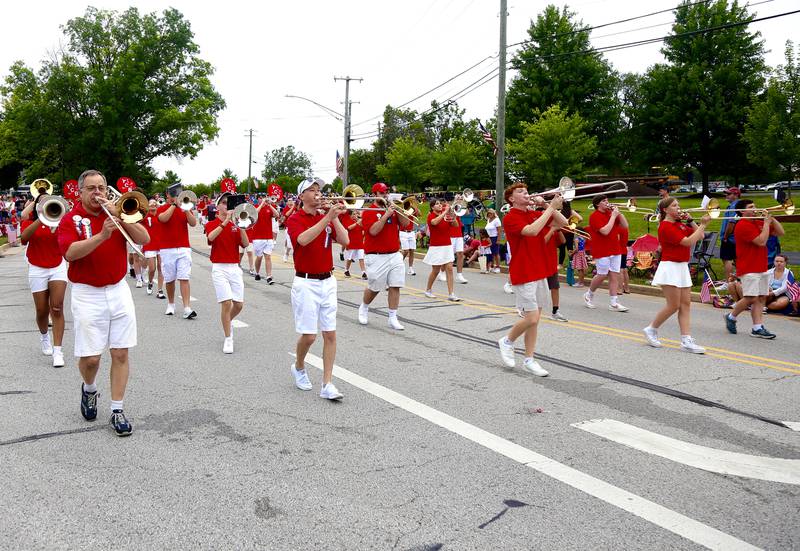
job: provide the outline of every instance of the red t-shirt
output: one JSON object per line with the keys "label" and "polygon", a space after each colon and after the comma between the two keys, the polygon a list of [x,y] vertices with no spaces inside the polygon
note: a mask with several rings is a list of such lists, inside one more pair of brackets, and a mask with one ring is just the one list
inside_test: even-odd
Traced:
{"label": "red t-shirt", "polygon": [[768,271],[768,253],[766,245],[760,246],[753,244],[753,240],[758,237],[763,228],[764,220],[756,220],[745,218],[738,220],[734,229],[734,233],[736,249],[736,270],[739,277],[749,273],[762,273]]}
{"label": "red t-shirt", "polygon": [[661,249],[661,261],[688,262],[691,254],[690,247],[679,245],[680,241],[686,237],[690,236],[694,231],[691,227],[679,221],[673,222],[665,220],[660,223],[658,230],[658,236]]}
{"label": "red t-shirt", "polygon": [[[99,287],[115,284],[124,278],[128,270],[127,255],[127,242],[119,231],[113,231],[109,239],[102,243],[89,254],[81,258],[69,262],[68,278],[71,282],[84,284]],[[57,233],[59,247],[63,257],[72,243],[88,238],[85,233],[86,228],[81,224],[80,235],[73,220],[73,216],[79,216],[90,220],[91,236],[101,234],[107,215],[101,210],[96,216],[88,213],[83,207],[82,202],[77,202],[75,208],[65,215],[60,222]]]}
{"label": "red t-shirt", "polygon": [[[58,243],[58,238],[56,232],[57,228],[50,228],[42,223],[35,231],[29,239],[26,251],[26,255],[29,263],[35,266],[43,268],[54,268],[60,265],[63,260]],[[32,220],[23,220],[21,224],[21,232],[34,223]]]}
{"label": "red t-shirt", "polygon": [[[391,253],[399,251],[400,247],[399,232],[399,216],[395,213],[387,220],[383,228],[376,236],[372,236],[369,231],[372,225],[380,219],[383,213],[379,211],[363,211],[362,220],[362,224],[364,231],[364,247],[366,254],[375,253]],[[381,208],[381,204],[373,203],[370,208]]]}
{"label": "red t-shirt", "polygon": [[611,215],[610,209],[604,213],[597,210],[591,214],[589,221],[589,232],[591,237],[592,249],[592,256],[596,259],[615,255],[619,254],[619,242],[618,229],[616,225],[612,228],[608,235],[601,234],[599,230],[609,222]]}
{"label": "red t-shirt", "polygon": [[268,204],[265,204],[258,213],[258,219],[252,230],[252,233],[248,232],[248,236],[252,239],[256,239],[265,240],[274,238],[272,223],[273,214],[271,209]]}
{"label": "red t-shirt", "polygon": [[[222,230],[222,232],[212,241],[207,241],[211,248],[210,259],[212,263],[228,263],[239,264],[239,248],[241,244],[241,238],[240,229],[233,223],[228,223]],[[221,225],[220,219],[218,218],[209,222],[205,226],[205,231],[207,236],[216,228]]]}
{"label": "red t-shirt", "polygon": [[296,271],[317,274],[329,272],[333,270],[332,246],[335,236],[335,230],[333,225],[329,225],[311,242],[305,246],[301,246],[298,241],[299,235],[319,222],[326,215],[320,214],[309,214],[300,208],[286,222],[287,231],[294,245],[293,256]]}
{"label": "red t-shirt", "polygon": [[451,246],[450,231],[451,226],[449,222],[448,223],[444,217],[436,226],[430,222],[440,215],[434,212],[430,212],[427,218],[427,222],[430,235],[429,246]]}
{"label": "red t-shirt", "polygon": [[460,217],[456,216],[455,219],[458,223],[454,226],[449,224],[447,224],[449,228],[451,238],[456,238],[463,237],[463,224]]}
{"label": "red t-shirt", "polygon": [[348,231],[349,243],[346,249],[349,250],[356,250],[364,248],[364,231],[362,226],[357,224],[352,229],[348,229],[356,222],[349,214],[344,214],[339,217],[340,221],[347,231]]}
{"label": "red t-shirt", "polygon": [[[189,248],[188,225],[186,212],[176,206],[173,213],[168,222],[161,223],[160,232],[161,249],[178,248]],[[158,208],[157,212],[158,216],[171,207],[168,203]]]}
{"label": "red t-shirt", "polygon": [[503,225],[507,240],[511,244],[512,258],[509,273],[512,285],[518,285],[546,278],[548,274],[544,237],[548,231],[546,227],[541,230],[537,236],[523,236],[522,231],[524,227],[532,223],[542,215],[541,211],[524,210],[513,208],[503,217]]}
{"label": "red t-shirt", "polygon": [[623,259],[627,254],[627,246],[629,235],[629,229],[620,225],[615,226],[617,230],[618,244],[618,254],[623,255]]}
{"label": "red t-shirt", "polygon": [[159,231],[161,224],[158,220],[157,215],[153,215],[147,214],[144,219],[140,222],[147,230],[150,236],[150,241],[141,249],[144,251],[156,251],[160,250],[159,235]]}

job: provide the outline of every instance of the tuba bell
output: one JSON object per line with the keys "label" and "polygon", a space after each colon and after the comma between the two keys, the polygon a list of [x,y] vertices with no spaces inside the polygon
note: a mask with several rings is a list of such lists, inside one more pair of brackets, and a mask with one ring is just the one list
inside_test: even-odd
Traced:
{"label": "tuba bell", "polygon": [[70,209],[69,203],[63,197],[57,196],[49,196],[39,201],[36,205],[36,213],[38,218],[42,224],[51,228],[57,228],[62,218]]}
{"label": "tuba bell", "polygon": [[29,191],[31,195],[34,200],[40,195],[44,194],[49,195],[53,195],[53,184],[48,180],[44,178],[40,178],[33,181],[30,186]]}
{"label": "tuba bell", "polygon": [[252,226],[258,221],[258,212],[252,204],[248,203],[242,203],[233,210],[233,218],[237,227],[244,229],[250,228]]}
{"label": "tuba bell", "polygon": [[197,196],[193,191],[189,190],[184,190],[177,196],[176,203],[182,211],[188,211],[193,210],[197,202]]}

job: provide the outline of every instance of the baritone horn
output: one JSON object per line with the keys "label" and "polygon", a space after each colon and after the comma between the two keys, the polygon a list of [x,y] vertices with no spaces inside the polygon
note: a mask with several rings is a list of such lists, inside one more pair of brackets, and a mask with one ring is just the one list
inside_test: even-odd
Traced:
{"label": "baritone horn", "polygon": [[42,224],[51,228],[57,228],[62,218],[70,209],[69,203],[63,197],[57,196],[49,196],[36,203],[36,213],[38,218]]}
{"label": "baritone horn", "polygon": [[52,195],[54,190],[53,185],[50,181],[44,178],[40,178],[35,180],[31,183],[29,187],[29,191],[31,195],[34,200],[40,195],[44,194],[48,195]]}
{"label": "baritone horn", "polygon": [[233,209],[233,218],[237,227],[244,229],[250,228],[258,222],[258,212],[252,204],[248,203],[242,203]]}
{"label": "baritone horn", "polygon": [[180,209],[184,211],[188,211],[193,210],[197,202],[197,196],[193,191],[189,190],[184,190],[176,197],[176,203]]}

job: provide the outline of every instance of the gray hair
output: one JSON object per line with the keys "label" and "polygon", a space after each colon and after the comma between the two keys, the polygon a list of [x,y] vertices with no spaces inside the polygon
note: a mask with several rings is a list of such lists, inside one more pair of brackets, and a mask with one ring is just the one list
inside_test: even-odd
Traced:
{"label": "gray hair", "polygon": [[78,177],[78,183],[79,189],[82,189],[86,178],[92,176],[99,176],[104,180],[104,185],[108,185],[105,177],[99,170],[90,169],[85,171]]}

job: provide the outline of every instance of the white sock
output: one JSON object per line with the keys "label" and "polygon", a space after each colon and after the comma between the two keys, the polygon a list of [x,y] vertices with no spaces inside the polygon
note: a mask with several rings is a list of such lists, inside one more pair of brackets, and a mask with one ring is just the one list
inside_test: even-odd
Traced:
{"label": "white sock", "polygon": [[173,309],[175,308],[175,304],[173,303],[169,303],[168,306]]}
{"label": "white sock", "polygon": [[53,348],[54,354],[58,354],[62,353],[62,346],[54,346]]}
{"label": "white sock", "polygon": [[532,357],[525,357],[524,359],[524,363],[529,364],[527,363],[532,363],[534,362],[534,358]]}
{"label": "white sock", "polygon": [[92,393],[97,392],[97,388],[96,383],[89,384],[83,383],[83,390],[86,392]]}
{"label": "white sock", "polygon": [[594,296],[594,292],[589,289],[589,290],[586,291],[586,294],[591,300]]}
{"label": "white sock", "polygon": [[681,335],[681,340],[685,342],[686,340],[691,339],[691,336],[689,335]]}
{"label": "white sock", "polygon": [[733,313],[729,313],[728,316],[728,318],[734,321],[736,321],[737,317],[733,315],[731,314]]}
{"label": "white sock", "polygon": [[121,400],[117,401],[113,400],[111,400],[110,404],[110,408],[112,412],[115,410],[123,410],[123,401]]}
{"label": "white sock", "polygon": [[359,310],[365,311],[368,310],[369,306],[366,304],[362,302],[360,306],[359,305]]}
{"label": "white sock", "polygon": [[187,313],[191,312],[192,311],[191,307],[186,306],[185,308],[184,306],[184,312]]}
{"label": "white sock", "polygon": [[394,310],[390,309],[388,311],[389,318],[396,318],[397,316],[397,312],[398,312],[395,308]]}
{"label": "white sock", "polygon": [[508,336],[505,336],[504,339],[504,345],[509,346],[513,345],[513,342],[510,340],[509,340]]}
{"label": "white sock", "polygon": [[761,324],[754,324],[752,327],[753,330],[756,331],[762,328],[764,326]]}
{"label": "white sock", "polygon": [[614,296],[610,296],[610,303],[612,306],[616,306],[618,303],[618,298],[615,294]]}

